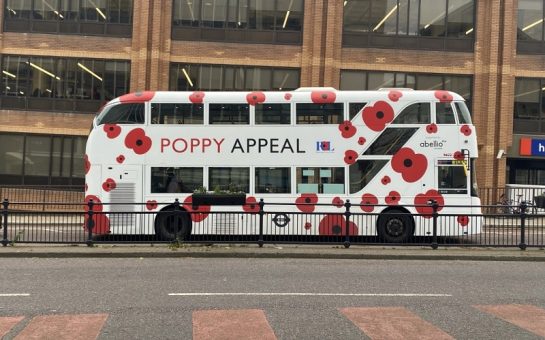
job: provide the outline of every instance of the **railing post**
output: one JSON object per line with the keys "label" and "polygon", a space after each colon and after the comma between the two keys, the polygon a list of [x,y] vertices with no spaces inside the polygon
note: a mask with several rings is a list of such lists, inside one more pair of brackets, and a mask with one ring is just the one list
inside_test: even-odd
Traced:
{"label": "railing post", "polygon": [[525,222],[527,214],[526,212],[527,208],[527,206],[526,201],[522,201],[519,207],[521,223],[521,237],[519,245],[520,250],[525,250],[527,246],[526,244],[525,235]]}
{"label": "railing post", "polygon": [[263,247],[264,241],[263,228],[264,230],[264,217],[265,211],[264,213],[264,208],[265,202],[264,204],[264,199],[261,198],[259,202],[259,232],[258,245],[259,247]]}
{"label": "railing post", "polygon": [[92,231],[94,227],[94,223],[93,219],[94,211],[93,212],[94,207],[94,203],[92,199],[90,199],[87,204],[88,209],[87,214],[87,227],[88,235],[86,243],[89,247],[93,245],[93,236]]}
{"label": "railing post", "polygon": [[[178,198],[176,198],[174,204],[174,230],[177,231],[178,231],[180,226],[179,225],[179,218],[181,210],[180,205]],[[173,242],[179,242],[179,236],[178,232],[176,232],[176,240]]]}
{"label": "railing post", "polygon": [[3,217],[3,225],[2,223],[3,231],[3,235],[2,244],[5,248],[9,243],[8,236],[8,213],[9,201],[6,197],[3,201],[3,209],[2,213]]}
{"label": "railing post", "polygon": [[350,245],[350,238],[349,234],[350,226],[350,220],[351,214],[350,210],[351,206],[350,200],[347,199],[344,205],[345,206],[345,210],[344,214],[345,218],[345,236],[344,247],[349,249]]}
{"label": "railing post", "polygon": [[432,211],[433,224],[433,228],[432,241],[431,246],[434,250],[438,248],[437,228],[438,212],[439,205],[438,205],[437,201],[432,199],[427,204],[431,204],[433,212]]}

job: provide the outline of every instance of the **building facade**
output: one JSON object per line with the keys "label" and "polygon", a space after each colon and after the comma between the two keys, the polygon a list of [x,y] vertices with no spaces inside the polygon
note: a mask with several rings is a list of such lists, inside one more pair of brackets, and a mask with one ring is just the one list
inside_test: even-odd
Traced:
{"label": "building facade", "polygon": [[418,89],[447,89],[460,93],[470,104],[479,139],[478,182],[481,187],[498,187],[506,183],[545,184],[545,59],[544,0],[0,0],[0,62],[2,69],[2,84],[0,88],[0,184],[82,184],[84,146],[94,113],[108,100],[125,93],[146,90],[291,90],[298,87],[328,86],[340,89],[377,89],[383,87],[406,87]]}

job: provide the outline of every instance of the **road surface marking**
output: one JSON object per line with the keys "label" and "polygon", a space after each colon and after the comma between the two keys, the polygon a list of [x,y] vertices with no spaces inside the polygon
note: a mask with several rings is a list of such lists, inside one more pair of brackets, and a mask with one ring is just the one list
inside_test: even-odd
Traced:
{"label": "road surface marking", "polygon": [[11,329],[14,326],[22,320],[25,318],[22,316],[18,316],[16,317],[0,317],[0,338],[3,338]]}
{"label": "road surface marking", "polygon": [[545,337],[545,310],[531,305],[525,305],[513,304],[511,305],[476,305],[474,307],[482,311],[493,315],[497,317],[542,337]]}
{"label": "road surface marking", "polygon": [[78,315],[46,315],[34,317],[29,323],[13,340],[38,339],[45,339],[66,340],[70,339],[87,340],[96,340],[108,316],[107,314],[82,314]]}
{"label": "road surface marking", "polygon": [[19,297],[21,296],[26,297],[30,296],[30,294],[24,293],[16,293],[14,294],[0,294],[0,297]]}
{"label": "road surface marking", "polygon": [[428,339],[432,340],[443,339],[455,339],[435,326],[419,317],[403,307],[381,307],[359,308],[355,307],[353,308],[342,308],[338,310],[343,314],[367,335],[372,339],[416,339]]}
{"label": "road surface marking", "polygon": [[227,292],[223,293],[204,293],[169,293],[168,296],[335,296],[366,297],[450,297],[453,295],[447,294],[421,294],[413,293],[415,294],[407,293],[409,294],[397,293],[251,293],[253,292],[245,293],[231,293]]}
{"label": "road surface marking", "polygon": [[262,310],[254,309],[247,309],[245,310],[208,310],[194,311],[192,316],[193,330],[193,340],[214,340],[212,339],[233,340],[276,340],[276,337]]}

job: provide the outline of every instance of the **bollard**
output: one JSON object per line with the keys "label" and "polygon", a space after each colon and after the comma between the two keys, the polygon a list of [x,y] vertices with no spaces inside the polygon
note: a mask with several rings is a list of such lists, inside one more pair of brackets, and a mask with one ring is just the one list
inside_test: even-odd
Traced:
{"label": "bollard", "polygon": [[3,219],[3,226],[2,224],[3,230],[3,235],[2,244],[5,248],[9,243],[8,236],[8,213],[9,201],[6,197],[3,201],[3,213],[2,211]]}
{"label": "bollard", "polygon": [[87,219],[87,223],[88,237],[86,243],[89,247],[93,246],[92,231],[94,227],[93,215],[94,213],[93,208],[94,210],[94,203],[92,199],[90,199],[87,204],[88,206]]}
{"label": "bollard", "polygon": [[265,214],[264,210],[264,206],[265,204],[263,199],[260,199],[259,204],[259,232],[258,245],[260,248],[263,247],[264,243],[263,227],[264,221],[264,214]]}
{"label": "bollard", "polygon": [[345,236],[344,247],[349,249],[350,245],[350,235],[349,237],[350,219],[351,215],[352,215],[350,211],[351,205],[350,200],[347,199],[344,205],[345,206],[345,210],[344,214],[345,218]]}
{"label": "bollard", "polygon": [[521,237],[519,245],[520,250],[526,250],[527,244],[526,246],[525,235],[525,222],[527,215],[526,211],[527,209],[527,205],[526,201],[522,201],[520,205],[519,204],[519,208],[521,223]]}
{"label": "bollard", "polygon": [[431,246],[434,250],[438,248],[437,228],[438,210],[439,206],[437,202],[438,201],[431,199],[433,200],[428,201],[428,204],[432,206],[433,211],[432,215],[433,221],[433,230],[432,241]]}

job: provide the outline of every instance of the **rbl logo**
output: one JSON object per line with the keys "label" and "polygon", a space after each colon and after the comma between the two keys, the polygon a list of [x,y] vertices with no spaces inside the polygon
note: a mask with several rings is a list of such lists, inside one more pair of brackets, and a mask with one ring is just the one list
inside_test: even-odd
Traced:
{"label": "rbl logo", "polygon": [[316,151],[319,152],[331,152],[335,150],[333,149],[330,141],[317,141],[316,144]]}

